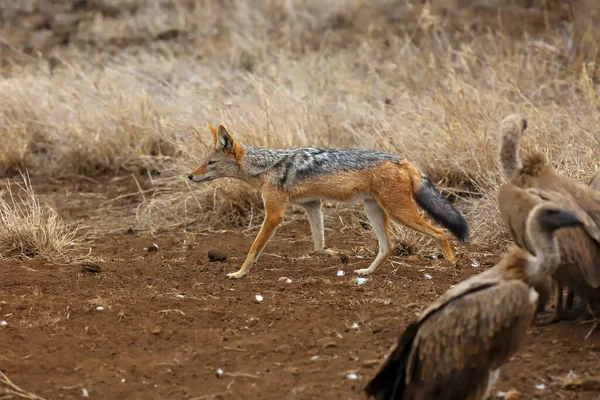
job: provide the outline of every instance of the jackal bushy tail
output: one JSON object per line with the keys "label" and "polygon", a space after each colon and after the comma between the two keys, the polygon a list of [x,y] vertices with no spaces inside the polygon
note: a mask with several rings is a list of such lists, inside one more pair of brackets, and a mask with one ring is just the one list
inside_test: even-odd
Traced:
{"label": "jackal bushy tail", "polygon": [[461,242],[466,244],[468,239],[468,225],[463,215],[456,209],[452,205],[435,187],[432,181],[427,177],[421,176],[414,195],[415,200],[419,206],[423,209],[436,221],[453,233]]}

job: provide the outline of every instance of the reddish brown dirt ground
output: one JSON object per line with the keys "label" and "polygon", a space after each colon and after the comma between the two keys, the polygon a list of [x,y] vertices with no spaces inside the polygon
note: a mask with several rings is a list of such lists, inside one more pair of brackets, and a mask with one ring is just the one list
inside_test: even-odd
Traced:
{"label": "reddish brown dirt ground", "polygon": [[[241,265],[255,233],[230,232],[192,235],[181,232],[162,233],[152,237],[125,231],[90,239],[79,245],[92,247],[92,255],[100,258],[101,274],[82,272],[80,264],[55,265],[42,260],[0,260],[0,318],[9,324],[0,328],[0,369],[16,384],[47,399],[81,399],[84,387],[91,399],[364,399],[361,389],[374,374],[379,363],[409,321],[447,288],[497,261],[497,255],[478,260],[484,267],[471,267],[470,249],[457,248],[461,267],[458,272],[437,260],[394,257],[363,285],[355,284],[353,270],[367,266],[372,258],[351,257],[348,265],[342,265],[338,259],[309,257],[312,248],[308,224],[303,220],[282,226],[249,276],[241,280],[228,280],[225,275]],[[496,390],[518,389],[525,399],[600,399],[600,391],[566,390],[559,381],[571,371],[597,376],[600,371],[600,332],[584,340],[590,325],[563,322],[549,326],[532,328],[525,347],[503,369]],[[72,200],[59,201],[61,194],[78,192],[82,183],[36,185],[37,192],[62,204],[61,212],[73,219],[96,215]],[[351,234],[326,233],[329,246],[350,250],[362,244],[370,246],[374,244]],[[208,249],[224,250],[230,255],[227,263],[207,262]],[[145,249],[156,242],[160,250],[148,253]],[[356,372],[358,380],[345,379],[348,372]],[[339,268],[347,273],[342,278],[335,275]],[[260,304],[255,301],[256,294],[264,297]],[[223,375],[217,378],[216,369],[222,369]],[[544,383],[545,391],[535,388]]]}

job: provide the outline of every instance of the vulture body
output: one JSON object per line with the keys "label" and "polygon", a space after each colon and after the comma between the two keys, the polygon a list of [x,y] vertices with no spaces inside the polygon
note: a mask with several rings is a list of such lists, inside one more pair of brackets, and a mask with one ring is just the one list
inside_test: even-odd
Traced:
{"label": "vulture body", "polygon": [[550,274],[560,262],[560,255],[553,232],[562,227],[577,226],[582,224],[573,213],[556,208],[551,202],[536,205],[527,220],[528,240],[537,252],[535,256],[516,246],[512,247],[495,266],[460,283],[447,291],[428,307],[417,320],[408,326],[374,377],[365,388],[365,392],[378,400],[480,400],[486,398],[499,376],[501,366],[517,351],[534,316],[538,296],[533,286]]}
{"label": "vulture body", "polygon": [[520,192],[516,189],[538,189],[548,193],[555,193],[560,204],[570,210],[576,210],[580,216],[585,214],[586,226],[573,230],[563,231],[558,234],[558,241],[563,260],[553,277],[556,281],[556,303],[554,315],[550,322],[557,321],[565,317],[562,302],[562,291],[564,286],[568,287],[570,294],[567,303],[572,302],[572,292],[586,301],[596,316],[600,315],[600,237],[593,233],[600,225],[600,191],[593,189],[594,185],[600,186],[600,178],[597,173],[588,186],[558,174],[542,153],[533,152],[521,160],[519,156],[520,139],[527,126],[526,120],[516,115],[510,115],[502,121],[500,153],[500,160],[504,174],[509,183],[503,186],[498,193],[498,201],[503,220],[513,239],[519,246],[531,251],[531,246],[523,239],[524,222],[529,212],[540,201],[544,201],[538,196],[529,197],[524,191]]}

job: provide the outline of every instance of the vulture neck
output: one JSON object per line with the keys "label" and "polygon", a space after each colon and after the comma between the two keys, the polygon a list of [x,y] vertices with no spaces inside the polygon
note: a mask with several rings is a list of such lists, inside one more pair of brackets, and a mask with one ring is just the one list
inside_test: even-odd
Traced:
{"label": "vulture neck", "polygon": [[510,180],[515,172],[522,167],[519,158],[519,154],[520,138],[518,132],[510,130],[502,133],[502,136],[500,148],[500,159],[503,171],[507,180]]}
{"label": "vulture neck", "polygon": [[561,260],[560,256],[560,252],[557,239],[553,232],[544,229],[540,224],[535,216],[531,216],[527,222],[527,233],[532,247],[535,254],[530,261],[526,272],[530,280],[538,282],[551,275],[555,272]]}

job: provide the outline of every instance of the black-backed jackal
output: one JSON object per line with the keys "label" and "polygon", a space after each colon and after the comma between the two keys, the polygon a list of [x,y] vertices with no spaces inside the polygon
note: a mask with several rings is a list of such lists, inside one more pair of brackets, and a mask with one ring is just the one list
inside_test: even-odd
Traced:
{"label": "black-backed jackal", "polygon": [[265,209],[265,217],[261,228],[241,268],[236,272],[227,275],[231,278],[242,278],[258,259],[265,246],[283,219],[286,208],[292,203],[303,206],[307,213],[316,252],[321,254],[340,255],[337,251],[325,248],[321,199],[343,202],[363,201],[366,214],[377,236],[379,247],[378,254],[369,268],[356,270],[358,274],[366,275],[374,273],[388,257],[392,249],[389,233],[389,223],[390,219],[435,239],[448,262],[455,263],[455,259],[443,231],[430,225],[419,216],[416,203],[435,220],[451,231],[461,242],[466,243],[468,235],[468,227],[463,215],[453,207],[449,201],[436,190],[430,179],[422,175],[412,163],[401,157],[386,153],[366,150],[305,148],[287,149],[266,149],[244,146],[235,141],[222,124],[216,129],[208,124],[214,143],[201,165],[187,177],[194,182],[205,182],[224,177],[236,178],[260,187]]}

